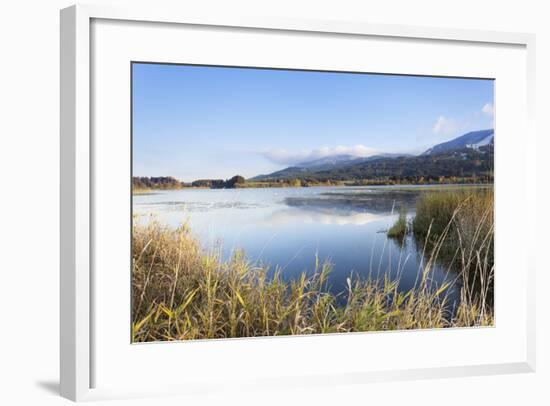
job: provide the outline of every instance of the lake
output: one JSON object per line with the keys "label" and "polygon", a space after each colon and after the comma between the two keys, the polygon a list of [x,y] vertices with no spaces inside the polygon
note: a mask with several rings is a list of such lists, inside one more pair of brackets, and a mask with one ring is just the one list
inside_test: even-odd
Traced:
{"label": "lake", "polygon": [[[334,293],[345,291],[347,278],[352,274],[375,277],[387,272],[400,277],[400,290],[407,290],[414,286],[423,262],[421,251],[412,236],[407,236],[403,241],[387,238],[385,233],[397,219],[400,207],[407,207],[408,219],[414,216],[417,196],[428,191],[436,191],[460,186],[399,186],[349,187],[330,187],[243,189],[184,189],[133,195],[133,212],[138,222],[145,223],[152,218],[175,228],[186,221],[205,250],[217,250],[225,260],[237,250],[243,250],[249,260],[259,265],[269,265],[271,273],[278,266],[284,279],[291,280],[305,271],[310,273],[314,270],[317,256],[320,262],[328,261],[334,266],[328,280]],[[439,264],[433,272],[434,286],[457,276]]]}

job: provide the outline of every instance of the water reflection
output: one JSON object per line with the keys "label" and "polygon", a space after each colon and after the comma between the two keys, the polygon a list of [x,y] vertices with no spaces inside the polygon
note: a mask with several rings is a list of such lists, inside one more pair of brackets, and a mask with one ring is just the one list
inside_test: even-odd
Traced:
{"label": "water reflection", "polygon": [[265,220],[267,224],[278,225],[282,225],[292,223],[315,223],[327,225],[356,225],[358,226],[379,221],[389,216],[386,214],[380,214],[364,212],[363,213],[346,210],[339,208],[332,209],[325,208],[312,207],[308,209],[299,209],[291,208],[278,210],[267,216]]}
{"label": "water reflection", "polygon": [[[329,279],[334,293],[345,290],[347,277],[353,274],[365,277],[387,273],[401,279],[400,288],[404,290],[412,288],[417,280],[422,263],[422,256],[415,241],[410,236],[399,242],[386,238],[386,231],[394,222],[401,207],[406,207],[411,216],[414,212],[416,199],[422,190],[415,188],[372,188],[326,187],[319,188],[247,189],[207,190],[187,189],[142,195],[134,195],[133,200],[133,212],[139,216],[136,221],[147,222],[152,214],[159,222],[175,227],[186,221],[206,250],[216,250],[227,260],[237,249],[243,250],[251,261],[269,266],[272,273],[277,268],[281,269],[283,277],[290,279],[297,277],[302,272],[313,272],[317,260],[330,262],[334,267]],[[433,275],[436,284],[447,279],[447,270],[438,266]]]}
{"label": "water reflection", "polygon": [[349,190],[324,192],[313,196],[293,196],[285,198],[285,203],[290,206],[296,207],[313,208],[322,208],[326,207],[353,210],[365,211],[373,213],[385,213],[398,212],[401,207],[409,209],[414,209],[417,197],[421,192],[417,190],[400,190],[353,189]]}

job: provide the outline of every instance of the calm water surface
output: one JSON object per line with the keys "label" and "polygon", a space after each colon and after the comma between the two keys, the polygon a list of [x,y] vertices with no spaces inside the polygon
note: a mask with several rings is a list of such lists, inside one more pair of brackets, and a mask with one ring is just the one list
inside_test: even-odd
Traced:
{"label": "calm water surface", "polygon": [[[446,187],[321,187],[299,188],[233,189],[187,189],[133,195],[133,211],[139,223],[144,223],[153,218],[174,227],[186,221],[200,241],[204,249],[221,251],[223,258],[228,259],[236,249],[242,249],[251,262],[269,265],[271,272],[277,267],[281,269],[283,277],[290,280],[304,271],[310,273],[314,270],[317,255],[321,262],[330,261],[334,267],[329,279],[332,291],[337,293],[345,290],[347,277],[352,273],[364,276],[375,276],[389,272],[394,276],[400,275],[400,288],[404,290],[413,287],[422,264],[422,256],[413,238],[409,236],[402,242],[386,238],[386,231],[395,222],[400,206],[406,206],[409,218],[414,216],[416,198],[427,190],[444,190]],[[439,265],[433,275],[434,285],[456,275]]]}

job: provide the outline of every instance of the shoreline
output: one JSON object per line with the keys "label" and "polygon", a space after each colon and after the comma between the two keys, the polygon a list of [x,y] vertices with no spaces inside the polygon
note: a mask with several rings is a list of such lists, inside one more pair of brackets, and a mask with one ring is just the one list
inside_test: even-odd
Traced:
{"label": "shoreline", "polygon": [[378,184],[361,184],[357,185],[353,184],[322,184],[294,186],[286,185],[260,186],[241,186],[230,188],[193,187],[193,186],[186,187],[168,188],[132,189],[131,195],[144,195],[170,191],[185,190],[224,190],[247,189],[276,189],[323,188],[332,188],[336,187],[349,188],[367,188],[418,189],[425,188],[429,189],[439,187],[443,188],[462,187],[494,187],[494,182],[489,183],[410,183],[394,184],[390,183]]}

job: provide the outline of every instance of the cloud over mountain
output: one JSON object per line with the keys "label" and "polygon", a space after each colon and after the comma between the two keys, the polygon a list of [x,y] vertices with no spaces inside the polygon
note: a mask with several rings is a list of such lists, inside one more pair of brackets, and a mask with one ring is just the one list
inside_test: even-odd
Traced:
{"label": "cloud over mountain", "polygon": [[311,150],[290,151],[285,149],[277,148],[269,148],[261,151],[260,154],[273,163],[283,165],[294,165],[303,162],[310,161],[331,156],[344,155],[349,155],[355,157],[367,157],[375,155],[381,152],[376,149],[362,145],[357,145],[353,146],[346,146],[324,147]]}
{"label": "cloud over mountain", "polygon": [[435,123],[433,127],[433,133],[440,135],[453,135],[457,133],[459,129],[459,125],[456,120],[443,116],[439,116]]}

